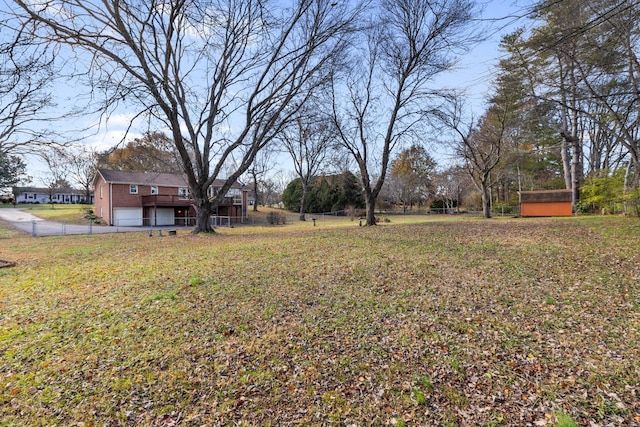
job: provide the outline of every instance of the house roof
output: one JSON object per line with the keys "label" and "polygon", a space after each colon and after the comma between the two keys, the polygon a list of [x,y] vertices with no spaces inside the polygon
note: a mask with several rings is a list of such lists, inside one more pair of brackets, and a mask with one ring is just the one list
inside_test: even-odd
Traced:
{"label": "house roof", "polygon": [[183,175],[167,173],[145,172],[138,172],[122,171],[103,169],[98,169],[98,174],[100,174],[106,182],[114,184],[127,184],[150,185],[158,185],[170,187],[183,187],[187,186],[187,181]]}
{"label": "house roof", "polygon": [[520,191],[520,201],[526,203],[534,203],[557,202],[572,202],[572,190],[539,190],[537,191]]}
{"label": "house roof", "polygon": [[84,195],[85,191],[84,190],[68,188],[55,188],[51,189],[46,187],[14,187],[13,191],[16,193],[38,193],[47,194],[51,193],[56,194],[75,194]]}
{"label": "house roof", "polygon": [[[98,169],[98,174],[102,176],[107,183],[116,184],[122,184],[153,185],[168,187],[188,187],[186,176],[179,174],[148,172],[140,172],[120,171],[104,169]],[[221,187],[225,181],[220,179],[215,179],[213,185],[215,187]],[[236,182],[232,184],[232,188],[241,188],[240,184]]]}

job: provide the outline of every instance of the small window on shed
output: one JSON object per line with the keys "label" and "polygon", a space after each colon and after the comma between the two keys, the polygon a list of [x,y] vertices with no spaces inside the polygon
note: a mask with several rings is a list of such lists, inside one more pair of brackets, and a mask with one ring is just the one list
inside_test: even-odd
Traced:
{"label": "small window on shed", "polygon": [[150,194],[153,195],[157,195],[158,193],[158,187],[156,186],[151,186],[150,189]]}
{"label": "small window on shed", "polygon": [[134,184],[131,184],[130,187],[130,194],[138,194],[138,186]]}

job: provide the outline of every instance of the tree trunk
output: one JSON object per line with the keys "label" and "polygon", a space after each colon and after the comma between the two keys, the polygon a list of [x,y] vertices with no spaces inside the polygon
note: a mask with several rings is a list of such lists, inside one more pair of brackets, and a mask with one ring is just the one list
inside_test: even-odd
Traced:
{"label": "tree trunk", "polygon": [[256,176],[254,174],[253,184],[254,200],[253,209],[252,207],[253,212],[258,212],[258,181]]}
{"label": "tree trunk", "polygon": [[303,180],[302,185],[302,193],[300,205],[300,213],[299,220],[302,221],[306,221],[306,215],[305,217],[306,209],[307,188],[307,185],[306,185]]}
{"label": "tree trunk", "polygon": [[210,201],[205,198],[199,198],[195,199],[196,219],[196,224],[192,232],[194,234],[203,233],[213,233],[214,231],[211,225],[210,220],[211,210],[212,212]]}
{"label": "tree trunk", "polygon": [[566,77],[563,65],[562,57],[558,56],[557,58],[560,71],[559,75],[561,88],[562,88],[561,94],[562,100],[562,127],[560,131],[560,134],[562,138],[561,151],[561,155],[565,185],[566,189],[572,189],[571,168],[571,162],[569,150],[570,137],[569,126],[569,118],[568,103],[569,101],[567,96],[566,81],[565,83]]}
{"label": "tree trunk", "polygon": [[576,209],[576,205],[579,200],[579,194],[581,179],[581,164],[580,160],[582,156],[581,148],[579,142],[578,138],[576,136],[572,136],[571,147],[572,145],[572,152],[573,156],[571,160],[572,196],[572,208],[575,213]]}
{"label": "tree trunk", "polygon": [[564,134],[563,135],[561,150],[561,156],[563,168],[563,173],[565,184],[565,189],[571,189],[572,180],[571,179],[571,171],[569,151],[569,144]]}
{"label": "tree trunk", "polygon": [[640,156],[637,156],[635,153],[631,152],[631,158],[625,174],[625,191],[631,191],[633,196],[628,199],[625,198],[625,213],[627,213],[627,205],[630,204],[632,211],[636,216],[640,217],[640,201],[638,197],[638,193],[640,189]]}
{"label": "tree trunk", "polygon": [[640,156],[636,155],[633,155],[630,164],[632,166],[633,170],[633,175],[632,182],[631,186],[634,191],[636,191],[640,189]]}
{"label": "tree trunk", "polygon": [[482,196],[483,212],[483,216],[486,218],[491,218],[491,199],[490,190],[488,185],[486,181],[482,181]]}
{"label": "tree trunk", "polygon": [[375,210],[376,200],[377,198],[369,191],[365,191],[366,216],[366,225],[371,226],[376,225]]}

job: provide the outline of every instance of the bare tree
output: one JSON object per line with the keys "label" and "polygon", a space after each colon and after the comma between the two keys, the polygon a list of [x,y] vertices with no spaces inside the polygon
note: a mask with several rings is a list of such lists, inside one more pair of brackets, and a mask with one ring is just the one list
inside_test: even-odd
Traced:
{"label": "bare tree", "polygon": [[259,184],[261,196],[262,201],[265,206],[272,207],[273,203],[278,203],[280,200],[282,191],[278,191],[279,185],[277,179],[274,177],[267,177],[260,180]]}
{"label": "bare tree", "polygon": [[34,46],[19,33],[10,28],[8,20],[0,20],[0,153],[11,155],[20,155],[37,153],[44,146],[51,145],[53,140],[49,121],[54,118],[50,108],[54,106],[50,88],[54,75],[54,62],[52,52],[48,49]]}
{"label": "bare tree", "polygon": [[[92,88],[104,90],[105,112],[122,103],[137,108],[138,117],[146,116],[169,129],[184,170],[197,213],[195,232],[213,232],[208,218],[233,184],[252,163],[257,153],[274,137],[305,102],[311,91],[326,78],[335,57],[343,48],[362,5],[352,2],[335,2],[331,0],[298,0],[293,4],[267,0],[214,0],[205,3],[195,0],[166,2],[158,0],[106,0],[97,3],[86,0],[35,1],[15,0],[17,17],[34,40],[64,44],[89,55]],[[238,164],[217,193],[209,190],[232,157]]]}
{"label": "bare tree", "polygon": [[256,213],[258,210],[258,206],[260,199],[260,184],[265,181],[261,178],[270,171],[272,167],[274,159],[277,153],[277,151],[273,149],[275,147],[266,147],[261,150],[255,158],[253,162],[246,172],[248,178],[251,182],[251,189],[253,192],[255,198],[252,210]]}
{"label": "bare tree", "polygon": [[464,197],[474,185],[470,182],[470,178],[467,172],[462,166],[454,165],[436,174],[435,179],[435,196],[442,199],[443,205],[445,212],[453,213],[454,211],[458,212]]}
{"label": "bare tree", "polygon": [[294,122],[281,133],[280,138],[285,151],[291,156],[295,173],[301,180],[302,190],[299,221],[305,221],[307,195],[310,183],[319,173],[334,143],[334,133],[329,120],[322,115],[317,113],[318,109],[313,107],[302,110]]}
{"label": "bare tree", "polygon": [[502,159],[503,152],[508,141],[508,110],[494,106],[488,109],[484,116],[476,124],[473,117],[465,121],[463,103],[458,99],[452,99],[450,110],[441,114],[442,121],[453,131],[456,136],[452,142],[452,146],[456,156],[462,160],[464,168],[482,196],[484,218],[491,218],[491,197],[490,190],[493,185],[492,174]]}
{"label": "bare tree", "polygon": [[69,171],[68,165],[66,161],[66,153],[61,149],[56,147],[52,147],[47,150],[41,152],[40,156],[47,166],[48,169],[46,177],[42,179],[48,190],[49,201],[53,210],[55,204],[54,195],[57,189],[70,189],[71,187],[68,181]]}
{"label": "bare tree", "polygon": [[278,170],[263,182],[263,187],[265,190],[265,198],[270,207],[274,204],[281,206],[282,200],[282,195],[288,185],[295,177],[295,173],[290,170]]}
{"label": "bare tree", "polygon": [[94,151],[83,146],[78,147],[68,147],[65,153],[65,159],[69,173],[69,178],[83,189],[86,201],[89,203],[91,199],[91,194],[93,190],[93,181],[95,177],[97,168],[97,153]]}
{"label": "bare tree", "polygon": [[393,1],[381,0],[371,19],[371,24],[361,38],[362,44],[355,46],[351,54],[351,67],[344,82],[334,81],[333,92],[333,122],[337,130],[339,140],[358,166],[367,205],[366,224],[374,226],[376,201],[384,183],[392,153],[398,145],[410,138],[429,113],[429,103],[437,93],[427,87],[436,76],[452,66],[454,54],[464,50],[473,38],[467,27],[473,15],[473,3],[469,0],[455,0],[451,1],[431,0],[418,1],[406,0]]}

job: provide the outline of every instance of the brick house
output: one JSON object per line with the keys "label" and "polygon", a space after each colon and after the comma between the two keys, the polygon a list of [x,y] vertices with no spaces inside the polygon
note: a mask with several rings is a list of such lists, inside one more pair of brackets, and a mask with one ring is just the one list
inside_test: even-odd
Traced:
{"label": "brick house", "polygon": [[572,216],[572,190],[541,190],[539,191],[520,191],[520,197],[521,217],[537,217],[560,216]]}
{"label": "brick house", "polygon": [[[195,211],[185,177],[180,174],[118,171],[103,169],[98,169],[94,182],[94,213],[110,225],[123,226],[146,226],[191,225],[195,223]],[[232,186],[226,197],[217,209],[216,216],[228,217],[235,222],[241,222],[247,212],[247,190],[236,182]],[[216,180],[210,189],[212,196],[223,185],[224,181]]]}

